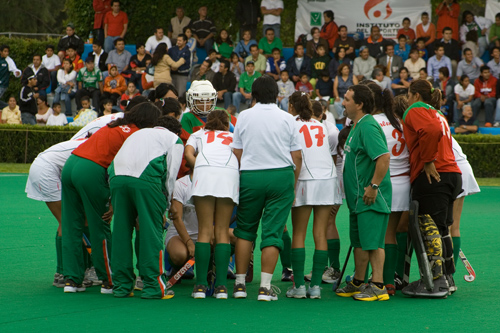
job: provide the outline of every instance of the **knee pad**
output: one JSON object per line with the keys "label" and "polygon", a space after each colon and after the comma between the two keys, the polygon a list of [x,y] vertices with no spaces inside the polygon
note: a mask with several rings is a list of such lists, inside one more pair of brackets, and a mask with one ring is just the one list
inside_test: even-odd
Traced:
{"label": "knee pad", "polygon": [[443,275],[443,264],[444,260],[443,255],[443,250],[442,239],[438,229],[435,223],[429,214],[424,215],[419,215],[419,228],[422,235],[423,242],[429,262],[430,266],[432,267],[432,271],[433,279],[437,279]]}

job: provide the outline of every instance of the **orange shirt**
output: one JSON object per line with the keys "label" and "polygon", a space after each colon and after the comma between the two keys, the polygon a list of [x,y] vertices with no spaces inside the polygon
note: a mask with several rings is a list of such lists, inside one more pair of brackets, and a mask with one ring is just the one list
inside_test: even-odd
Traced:
{"label": "orange shirt", "polygon": [[447,6],[443,6],[441,10],[436,10],[436,14],[438,15],[437,26],[437,38],[440,39],[442,38],[442,31],[445,27],[449,27],[453,30],[452,38],[459,41],[459,25],[458,20],[460,12],[460,5],[457,3],[452,3],[450,11]]}
{"label": "orange shirt", "polygon": [[130,135],[139,130],[139,128],[133,124],[121,126],[112,128],[105,126],[93,134],[89,139],[74,150],[73,153],[77,156],[87,159],[96,163],[105,168],[108,168],[112,161],[124,142]]}
{"label": "orange shirt", "polygon": [[121,95],[125,92],[127,88],[127,84],[125,80],[122,75],[118,74],[118,75],[114,77],[110,76],[106,77],[103,90],[112,94],[117,94]]}
{"label": "orange shirt", "polygon": [[124,29],[124,24],[128,24],[128,17],[126,13],[122,11],[121,11],[115,16],[112,11],[110,11],[105,14],[104,23],[108,25],[107,30],[107,35],[113,37],[120,36]]}
{"label": "orange shirt", "polygon": [[416,36],[415,32],[413,29],[409,28],[408,31],[405,31],[404,28],[400,28],[397,33],[397,37],[399,37],[401,35],[405,35],[407,38],[407,40],[412,40],[414,43]]}
{"label": "orange shirt", "polygon": [[422,37],[427,39],[425,45],[426,46],[434,42],[434,41],[436,37],[436,28],[434,24],[433,23],[429,23],[429,27],[426,33],[423,29],[423,27],[422,23],[421,23],[417,25],[416,30],[416,35],[417,39]]}
{"label": "orange shirt", "polygon": [[320,32],[320,37],[327,40],[329,44],[329,48],[332,49],[336,40],[338,37],[338,28],[337,24],[333,21],[328,22],[330,23],[325,23],[321,29]]}
{"label": "orange shirt", "polygon": [[[73,69],[78,73],[79,70],[84,67],[84,63],[81,58],[77,53],[75,57],[76,58],[72,61],[73,67]],[[68,55],[67,57],[66,55],[66,59],[69,59]]]}

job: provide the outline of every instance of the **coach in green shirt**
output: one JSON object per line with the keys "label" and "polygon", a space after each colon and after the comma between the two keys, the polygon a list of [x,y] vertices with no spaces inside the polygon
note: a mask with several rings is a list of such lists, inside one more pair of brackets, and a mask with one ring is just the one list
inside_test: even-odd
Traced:
{"label": "coach in green shirt", "polygon": [[[389,296],[383,282],[383,269],[385,256],[384,247],[386,230],[391,209],[392,193],[392,186],[390,181],[389,164],[390,157],[385,136],[380,126],[370,113],[375,105],[371,90],[363,85],[357,85],[349,88],[345,95],[343,103],[347,114],[354,124],[346,141],[345,148],[344,184],[346,199],[350,213],[350,237],[351,245],[354,249],[355,265],[355,278],[343,288],[336,291],[337,295],[345,297],[353,296],[357,300],[369,301],[382,300],[388,300]],[[373,274],[371,283],[365,287],[364,280],[368,262],[371,264]]]}
{"label": "coach in green shirt", "polygon": [[272,56],[272,50],[277,47],[281,51],[283,47],[281,39],[277,37],[275,37],[275,34],[273,28],[268,28],[266,31],[266,36],[261,38],[258,45],[261,54],[262,54],[267,58]]}

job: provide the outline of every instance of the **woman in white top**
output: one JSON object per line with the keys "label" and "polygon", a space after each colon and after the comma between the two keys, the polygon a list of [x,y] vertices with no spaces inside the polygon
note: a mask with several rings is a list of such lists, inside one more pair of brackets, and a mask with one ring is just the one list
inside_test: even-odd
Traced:
{"label": "woman in white top", "polygon": [[[233,140],[232,135],[229,131],[229,116],[224,110],[214,110],[209,113],[205,127],[191,135],[186,144],[185,157],[189,166],[194,169],[191,193],[198,218],[199,229],[198,234],[198,240],[195,246],[196,270],[196,283],[192,297],[197,298],[205,298],[207,289],[207,275],[210,257],[212,236],[215,235],[215,246],[214,255],[216,267],[228,267],[231,250],[229,235],[229,227],[234,205],[239,203],[239,170],[238,161],[229,145]],[[217,284],[214,295],[217,299],[227,299],[227,269],[218,269],[216,276]]]}
{"label": "woman in white top", "polygon": [[419,56],[419,52],[417,48],[412,48],[409,54],[409,58],[404,62],[404,66],[408,69],[409,73],[413,80],[419,79],[419,75],[420,69],[426,67],[426,62]]}
{"label": "woman in white top", "polygon": [[61,100],[65,101],[65,111],[66,115],[72,116],[71,99],[75,97],[76,93],[76,78],[77,72],[73,70],[73,65],[70,59],[64,59],[62,68],[58,70],[57,75],[58,87],[56,88],[53,102],[58,104]]}
{"label": "woman in white top", "polygon": [[45,126],[49,117],[53,114],[53,109],[48,106],[47,100],[46,96],[42,95],[40,95],[37,100],[38,112],[36,116],[37,125],[41,126]]}
{"label": "woman in white top", "polygon": [[464,105],[472,102],[475,92],[475,86],[470,83],[470,78],[466,75],[461,75],[459,83],[455,85],[454,90],[455,95],[456,99],[454,102],[454,112],[453,123],[458,124],[462,109]]}

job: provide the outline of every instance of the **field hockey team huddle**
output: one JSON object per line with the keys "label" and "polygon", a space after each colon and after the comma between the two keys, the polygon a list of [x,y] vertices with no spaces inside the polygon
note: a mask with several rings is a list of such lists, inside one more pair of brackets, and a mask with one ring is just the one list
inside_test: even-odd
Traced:
{"label": "field hockey team huddle", "polygon": [[[261,280],[257,298],[263,301],[277,301],[279,290],[270,283],[279,258],[283,266],[282,281],[294,281],[285,296],[293,298],[321,298],[321,283],[337,283],[339,288],[334,288],[337,295],[366,301],[386,300],[401,288],[411,187],[415,197],[414,173],[445,181],[453,188],[443,204],[449,215],[439,216],[422,201],[421,208],[435,220],[443,240],[445,273],[444,284],[440,275],[434,278],[437,291],[428,291],[430,297],[446,288],[451,292],[456,290],[451,276],[454,271],[453,252],[456,261],[460,247],[459,224],[464,195],[480,192],[466,157],[450,134],[445,121],[439,122],[438,135],[418,136],[426,130],[424,121],[419,122],[417,112],[425,113],[429,122],[439,121],[440,94],[425,81],[416,80],[410,87],[409,97],[396,97],[369,80],[350,88],[343,103],[349,119],[341,131],[326,119],[326,110],[320,102],[312,101],[306,93],[296,92],[290,95],[288,113],[277,107],[278,86],[270,76],[257,78],[252,87],[252,107],[240,113],[238,119],[216,106],[217,93],[209,81],[194,81],[186,96],[188,111],[182,114],[174,86],[162,84],[147,97],[132,98],[124,111],[101,117],[81,129],[72,139],[53,146],[39,154],[31,166],[26,189],[28,198],[45,202],[59,224],[56,235],[57,266],[53,284],[67,292],[82,292],[92,285],[101,285],[101,293],[131,298],[136,290],[142,290],[141,298],[166,299],[173,297],[169,276],[194,275],[185,264],[194,257],[195,282],[192,297],[201,298],[211,295],[219,299],[228,299],[228,277],[235,279],[232,297],[247,298],[246,283],[252,280],[253,253],[260,226]],[[335,219],[344,198],[349,208],[350,242],[354,250],[356,269],[353,279],[340,289],[340,242]],[[311,274],[306,274],[305,237],[312,212],[314,248]],[[416,281],[404,295],[423,296]],[[415,171],[420,159],[412,154],[420,150],[424,170]],[[292,223],[291,241],[286,225],[290,212]],[[411,144],[405,140],[407,128],[412,131]],[[440,157],[450,158],[454,160],[443,164]],[[372,277],[368,273],[368,262],[372,269]],[[459,200],[452,204],[463,187]]]}

